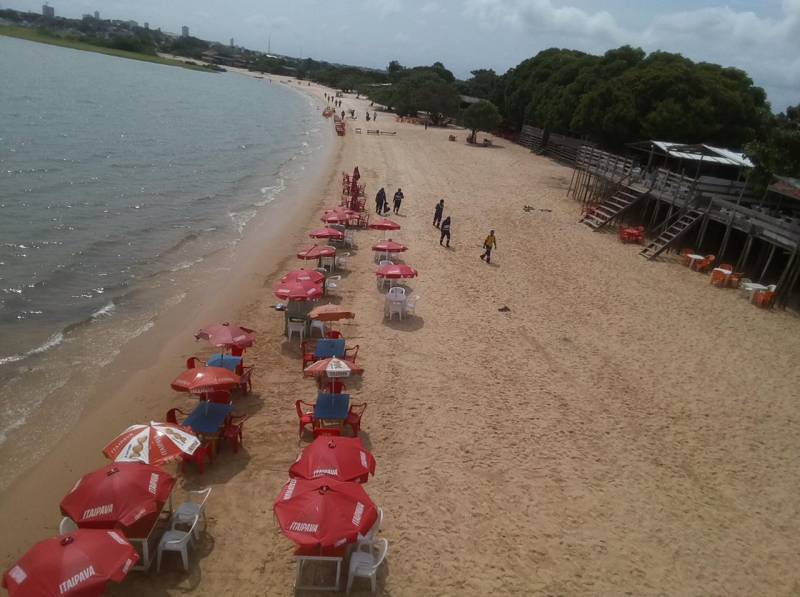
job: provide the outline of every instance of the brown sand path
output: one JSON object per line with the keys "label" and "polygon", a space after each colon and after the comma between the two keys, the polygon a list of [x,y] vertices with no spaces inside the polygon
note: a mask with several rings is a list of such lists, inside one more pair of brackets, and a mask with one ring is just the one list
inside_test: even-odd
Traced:
{"label": "brown sand path", "polygon": [[[378,460],[377,474],[365,488],[387,514],[382,534],[391,544],[380,586],[386,595],[685,595],[689,594],[778,595],[800,590],[795,563],[800,544],[796,500],[799,483],[796,431],[800,344],[796,317],[757,310],[730,292],[710,287],[707,278],[670,263],[649,263],[608,235],[595,234],[577,223],[577,206],[565,197],[570,170],[504,141],[487,150],[446,139],[450,132],[394,123],[392,116],[379,113],[377,122],[358,126],[399,131],[397,136],[355,135],[351,124],[328,181],[329,205],[339,202],[340,172],[358,163],[368,190],[368,207],[379,185],[390,195],[401,185],[405,194],[399,232],[391,236],[411,246],[403,258],[422,273],[411,285],[421,297],[415,319],[388,323],[382,319],[383,296],[376,290],[370,246],[382,233],[356,232],[359,248],[337,293],[358,315],[342,328],[367,371],[363,383],[352,390],[354,401],[368,401],[363,438]],[[294,576],[292,546],[274,526],[271,505],[298,450],[295,399],[314,399],[313,383],[302,379],[297,347],[280,336],[282,318],[270,308],[272,282],[299,262],[290,256],[265,284],[263,299],[245,308],[242,319],[258,329],[260,342],[248,356],[257,363],[256,392],[239,407],[252,415],[245,428],[245,450],[236,457],[226,452],[202,479],[190,474],[187,487],[213,483],[210,523],[186,576],[172,559],[162,575],[132,576],[112,595],[291,595]],[[435,202],[442,197],[453,220],[453,249],[440,248],[431,220]],[[481,241],[495,227],[499,244],[492,266],[479,261]],[[306,231],[319,223],[315,216],[287,253],[307,242]],[[525,205],[553,211],[522,211]]]}

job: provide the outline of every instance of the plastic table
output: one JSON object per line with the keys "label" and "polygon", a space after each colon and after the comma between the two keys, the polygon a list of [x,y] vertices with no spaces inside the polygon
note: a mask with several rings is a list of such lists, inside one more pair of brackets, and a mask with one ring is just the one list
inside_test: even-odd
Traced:
{"label": "plastic table", "polygon": [[340,394],[320,393],[318,395],[314,410],[314,415],[316,419],[342,421],[346,419],[349,411],[349,402],[350,398],[349,394]]}
{"label": "plastic table", "polygon": [[214,354],[207,360],[207,366],[224,368],[230,371],[235,372],[242,362],[242,357],[223,354]]}
{"label": "plastic table", "polygon": [[195,433],[202,434],[210,434],[217,433],[223,425],[226,418],[230,413],[232,408],[230,404],[224,404],[209,402],[201,402],[189,415],[181,424],[192,429]]}
{"label": "plastic table", "polygon": [[318,340],[315,349],[314,356],[317,360],[334,357],[339,358],[343,358],[345,353],[345,339],[340,338],[338,339],[322,339]]}

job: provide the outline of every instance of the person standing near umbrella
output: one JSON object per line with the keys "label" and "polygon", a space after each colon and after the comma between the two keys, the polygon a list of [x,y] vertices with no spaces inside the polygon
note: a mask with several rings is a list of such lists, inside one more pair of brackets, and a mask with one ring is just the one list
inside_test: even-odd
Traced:
{"label": "person standing near umbrella", "polygon": [[441,224],[441,228],[440,245],[442,245],[446,237],[447,241],[446,246],[448,248],[450,247],[450,243],[451,231],[450,233],[451,225],[451,217],[449,216],[443,220]]}
{"label": "person standing near umbrella", "polygon": [[385,191],[383,187],[381,187],[376,195],[376,213],[382,214],[384,210],[384,205],[386,201],[386,195]]}
{"label": "person standing near umbrella", "polygon": [[494,230],[491,230],[489,235],[486,238],[483,245],[484,253],[480,257],[481,259],[486,261],[486,263],[490,263],[492,249],[497,247],[496,239]]}
{"label": "person standing near umbrella", "polygon": [[397,191],[394,195],[393,203],[394,207],[393,213],[398,214],[404,195],[399,187]]}
{"label": "person standing near umbrella", "polygon": [[438,228],[439,228],[442,219],[444,206],[444,199],[441,199],[437,204],[435,208],[434,216],[433,221],[433,225]]}

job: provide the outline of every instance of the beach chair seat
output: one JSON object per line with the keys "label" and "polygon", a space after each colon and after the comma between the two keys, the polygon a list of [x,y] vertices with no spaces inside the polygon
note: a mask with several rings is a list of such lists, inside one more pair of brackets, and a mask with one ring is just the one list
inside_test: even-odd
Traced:
{"label": "beach chair seat", "polygon": [[250,416],[246,414],[244,415],[230,415],[227,419],[220,433],[220,440],[218,446],[218,452],[224,442],[228,442],[233,449],[234,454],[238,453],[239,448],[243,442],[243,431],[244,423]]}
{"label": "beach chair seat", "polygon": [[334,276],[328,276],[325,281],[325,287],[326,293],[336,289],[342,277],[339,275]]}
{"label": "beach chair seat", "polygon": [[301,438],[305,427],[311,426],[313,430],[314,420],[314,405],[298,399],[295,403],[299,422],[299,429],[298,434]]}
{"label": "beach chair seat", "polygon": [[190,463],[195,464],[200,474],[203,475],[205,470],[205,462],[213,463],[213,452],[209,443],[207,441],[197,448],[194,453],[190,455],[183,453],[181,455],[182,462],[181,465],[181,469],[185,471],[186,465]]}
{"label": "beach chair seat", "polygon": [[375,522],[365,535],[358,534],[355,550],[359,552],[363,548],[371,549],[378,537],[378,533],[380,532],[384,518],[384,513],[382,508],[378,507],[378,516]]}
{"label": "beach chair seat", "polygon": [[287,333],[288,339],[290,342],[294,334],[298,335],[301,342],[302,342],[305,336],[305,321],[299,320],[294,320],[290,319],[287,323]]}
{"label": "beach chair seat", "polygon": [[346,593],[350,593],[353,583],[357,577],[369,579],[371,587],[371,592],[375,593],[377,589],[377,572],[384,560],[388,551],[388,541],[385,539],[380,539],[370,546],[369,552],[355,551],[351,556],[349,565],[348,578]]}
{"label": "beach chair seat", "polygon": [[361,421],[364,413],[367,407],[367,403],[354,404],[351,404],[349,408],[347,418],[345,419],[344,426],[348,426],[351,428],[352,432],[355,437],[359,436]]}
{"label": "beach chair seat", "polygon": [[398,315],[398,319],[402,320],[404,315],[405,306],[404,302],[388,300],[387,305],[386,314],[391,322],[394,315]]}
{"label": "beach chair seat", "polygon": [[[177,508],[172,518],[171,527],[174,531],[176,526],[184,525],[191,528],[195,520],[202,518],[204,524],[204,528],[207,528],[207,518],[205,505],[212,491],[211,487],[198,490],[191,490],[187,492],[188,499]],[[194,539],[199,539],[199,528],[195,524],[194,533]]]}
{"label": "beach chair seat", "polygon": [[196,517],[191,527],[188,531],[183,531],[172,529],[165,532],[160,539],[157,552],[157,566],[156,571],[159,572],[162,560],[163,552],[168,551],[180,553],[184,570],[188,572],[189,568],[188,551],[189,544],[199,520]]}

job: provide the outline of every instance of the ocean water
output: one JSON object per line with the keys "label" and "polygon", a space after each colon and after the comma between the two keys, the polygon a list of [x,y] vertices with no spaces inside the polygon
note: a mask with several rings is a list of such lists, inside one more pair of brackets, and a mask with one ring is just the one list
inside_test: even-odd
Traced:
{"label": "ocean water", "polygon": [[0,37],[0,342],[0,445],[11,430],[24,424],[44,400],[91,382],[91,371],[112,359],[124,342],[149,330],[158,311],[183,299],[178,279],[219,251],[230,250],[247,231],[248,222],[270,206],[292,180],[297,180],[325,142],[327,133],[311,99],[283,85],[230,73],[211,74],[111,57]]}

